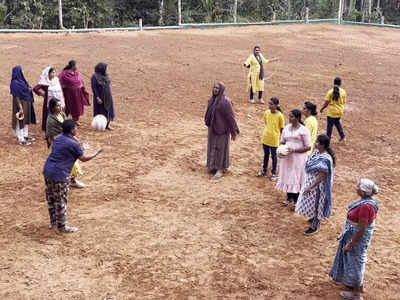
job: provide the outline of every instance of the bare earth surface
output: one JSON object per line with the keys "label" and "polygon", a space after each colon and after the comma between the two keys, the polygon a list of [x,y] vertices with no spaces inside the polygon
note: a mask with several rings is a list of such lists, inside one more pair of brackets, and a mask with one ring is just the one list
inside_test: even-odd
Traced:
{"label": "bare earth surface", "polygon": [[[366,268],[364,299],[399,300],[400,288],[400,197],[399,123],[400,85],[400,30],[390,29],[327,25],[291,25],[281,26],[125,33],[38,35],[0,35],[0,98],[2,102],[0,137],[0,299],[166,299],[339,299],[340,286],[332,283],[327,274],[337,248],[336,238],[342,229],[347,206],[356,199],[355,186],[359,177],[370,177],[382,188],[378,197],[380,210]],[[88,89],[94,65],[100,61],[107,61],[112,80],[117,116],[113,132],[96,132],[90,127],[92,108],[87,109],[78,134],[78,139],[91,145],[90,153],[103,144],[105,151],[100,157],[82,165],[87,189],[70,191],[68,207],[68,223],[81,228],[76,234],[59,236],[47,228],[48,216],[41,171],[48,153],[39,124],[31,127],[31,133],[39,140],[30,147],[18,146],[10,124],[11,102],[9,87],[12,66],[21,64],[32,87],[38,82],[42,69],[50,64],[61,70],[69,59],[76,59]],[[280,57],[281,61],[266,65],[266,99],[277,95],[287,119],[288,110],[302,107],[304,101],[311,100],[320,105],[335,76],[341,76],[348,95],[348,103],[343,121],[348,142],[339,145],[336,130],[332,141],[338,160],[335,176],[333,215],[315,236],[305,238],[306,220],[279,205],[286,196],[274,190],[274,183],[254,177],[260,169],[263,153],[259,139],[263,129],[262,116],[266,105],[249,105],[246,89],[246,71],[240,66],[258,43],[266,57]],[[231,168],[219,182],[212,182],[205,168],[207,131],[202,118],[215,80],[226,82],[228,96],[233,100],[241,135],[231,146]],[[35,97],[35,106],[40,122],[42,99]],[[325,132],[325,113],[320,119],[320,133]]]}

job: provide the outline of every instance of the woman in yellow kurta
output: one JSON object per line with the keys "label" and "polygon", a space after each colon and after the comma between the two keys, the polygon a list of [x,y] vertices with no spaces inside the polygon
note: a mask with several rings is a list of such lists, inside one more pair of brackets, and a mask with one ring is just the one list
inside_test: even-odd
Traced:
{"label": "woman in yellow kurta", "polygon": [[277,58],[270,59],[268,60],[264,58],[260,51],[260,47],[255,45],[253,54],[250,55],[244,64],[245,67],[250,68],[248,76],[248,88],[250,91],[250,103],[254,103],[254,94],[258,91],[258,99],[260,103],[264,104],[263,98],[264,84],[264,68],[263,64],[266,64],[273,61],[278,60]]}
{"label": "woman in yellow kurta", "polygon": [[277,177],[277,148],[280,143],[280,136],[283,129],[285,125],[283,115],[279,106],[279,100],[276,98],[271,98],[269,104],[269,109],[265,111],[263,119],[265,124],[265,126],[261,141],[263,145],[264,153],[264,158],[263,169],[257,175],[257,177],[265,176],[267,172],[269,158],[270,152],[272,159],[272,175],[270,179],[272,181],[276,181]]}
{"label": "woman in yellow kurta", "polygon": [[311,155],[314,150],[314,145],[317,138],[318,126],[318,121],[316,117],[317,113],[317,106],[310,102],[305,102],[304,105],[302,114],[306,117],[304,124],[309,130],[311,135],[311,141],[312,145],[310,151],[307,152],[307,155]]}
{"label": "woman in yellow kurta", "polygon": [[334,79],[334,85],[333,89],[329,90],[326,96],[324,104],[320,111],[322,113],[325,108],[328,107],[327,120],[327,136],[331,138],[333,127],[334,126],[336,127],[339,133],[340,137],[340,141],[344,141],[345,135],[343,129],[341,125],[340,120],[344,112],[344,108],[346,101],[346,97],[347,99],[346,93],[344,89],[340,88],[341,83],[341,79],[338,77]]}

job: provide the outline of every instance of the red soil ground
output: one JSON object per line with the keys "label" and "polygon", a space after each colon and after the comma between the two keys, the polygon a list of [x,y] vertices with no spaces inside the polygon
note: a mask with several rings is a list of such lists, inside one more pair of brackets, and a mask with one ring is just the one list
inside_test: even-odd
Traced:
{"label": "red soil ground", "polygon": [[[0,115],[3,125],[0,129],[0,293],[1,299],[338,299],[341,286],[332,283],[327,275],[337,247],[336,238],[342,229],[348,204],[356,200],[355,184],[360,177],[371,177],[382,188],[378,198],[381,207],[366,269],[364,299],[399,299],[400,289],[399,151],[400,55],[400,30],[328,25],[290,25],[280,26],[151,32],[55,35],[18,34],[0,35],[0,95],[3,105]],[[87,188],[69,192],[68,222],[81,228],[76,234],[59,236],[47,228],[48,217],[41,171],[48,153],[39,124],[31,127],[31,133],[39,140],[30,147],[20,147],[10,126],[11,102],[9,87],[11,68],[20,63],[31,86],[38,81],[43,68],[51,63],[60,71],[69,59],[76,59],[83,74],[90,76],[97,61],[107,61],[112,80],[117,116],[113,132],[95,132],[90,127],[92,108],[87,110],[78,133],[80,141],[89,143],[92,151],[103,145],[106,151],[98,158],[82,165]],[[302,107],[304,101],[311,100],[320,105],[335,76],[341,76],[349,98],[343,123],[347,136],[347,144],[339,144],[336,131],[332,145],[338,158],[333,199],[333,215],[315,236],[305,237],[302,232],[307,228],[305,219],[279,206],[285,195],[274,190],[274,183],[254,177],[261,165],[263,154],[259,139],[263,129],[262,116],[266,106],[248,104],[244,71],[241,65],[257,43],[266,57],[281,57],[280,61],[266,66],[266,98],[277,96],[286,115],[290,109]],[[231,167],[224,178],[216,182],[210,180],[205,168],[207,131],[202,120],[213,82],[218,80],[226,83],[228,96],[233,100],[241,135],[231,146]],[[40,117],[42,99],[36,96],[35,107]],[[324,114],[320,119],[320,133],[325,132],[326,123]],[[90,79],[83,77],[88,88]]]}

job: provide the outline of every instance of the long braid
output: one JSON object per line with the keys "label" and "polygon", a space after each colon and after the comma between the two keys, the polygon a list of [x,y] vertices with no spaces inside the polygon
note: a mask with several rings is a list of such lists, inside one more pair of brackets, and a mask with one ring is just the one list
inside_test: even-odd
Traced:
{"label": "long braid", "polygon": [[336,157],[334,152],[329,146],[326,150],[331,157],[332,158],[333,166],[334,168],[336,165]]}

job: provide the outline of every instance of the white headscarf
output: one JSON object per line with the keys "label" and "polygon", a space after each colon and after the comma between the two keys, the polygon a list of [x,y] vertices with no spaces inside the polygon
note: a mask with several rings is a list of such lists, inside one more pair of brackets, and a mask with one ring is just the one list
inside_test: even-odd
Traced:
{"label": "white headscarf", "polygon": [[49,70],[53,67],[49,66],[42,71],[41,77],[39,83],[41,85],[48,86],[48,97],[47,108],[49,105],[49,103],[52,98],[56,98],[60,100],[61,107],[64,108],[65,106],[65,102],[63,94],[61,85],[60,84],[59,79],[56,75],[51,81],[49,78]]}
{"label": "white headscarf", "polygon": [[366,196],[368,196],[370,197],[377,193],[378,193],[379,189],[377,185],[371,180],[370,179],[362,178],[360,181],[359,185],[361,190],[364,192],[365,192]]}

